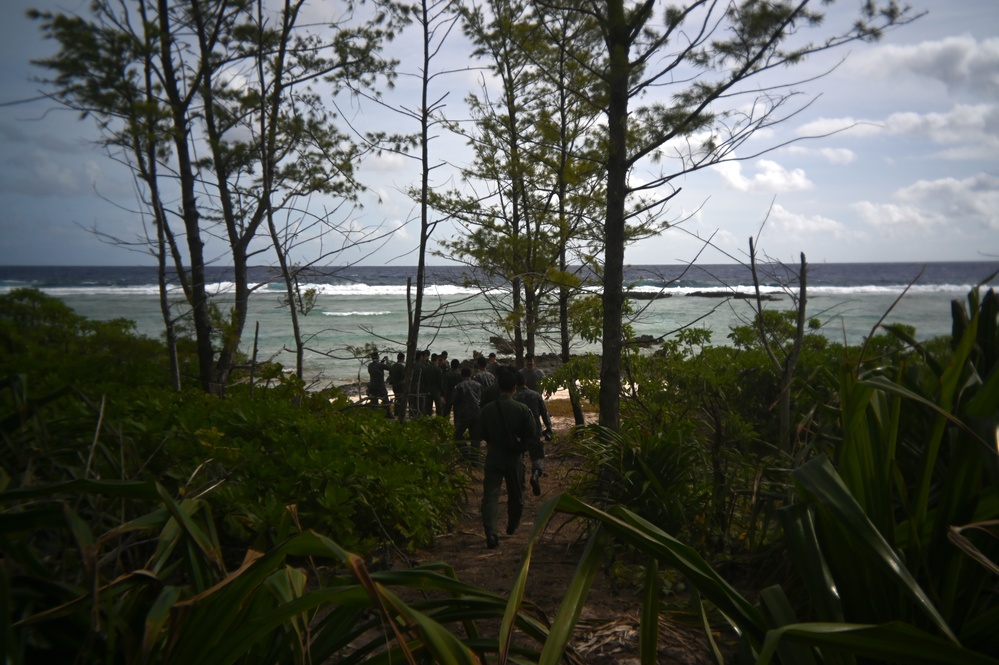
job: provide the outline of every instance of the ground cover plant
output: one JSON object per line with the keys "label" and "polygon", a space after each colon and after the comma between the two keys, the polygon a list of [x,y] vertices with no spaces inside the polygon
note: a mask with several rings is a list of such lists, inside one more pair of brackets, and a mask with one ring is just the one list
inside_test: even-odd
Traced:
{"label": "ground cover plant", "polygon": [[[446,426],[433,419],[404,424],[324,395],[306,395],[298,382],[272,382],[252,395],[237,387],[224,401],[199,392],[171,398],[155,389],[155,372],[122,365],[136,380],[126,399],[114,394],[109,369],[100,398],[40,377],[47,392],[33,393],[32,372],[13,373],[4,365],[0,515],[2,640],[14,663],[86,653],[93,661],[220,662],[386,661],[390,660],[555,662],[575,658],[569,646],[594,577],[608,568],[608,555],[637,565],[644,602],[640,646],[643,662],[656,662],[659,617],[685,598],[710,637],[725,622],[741,635],[738,645],[715,644],[716,662],[814,662],[995,663],[999,657],[995,523],[999,522],[996,434],[999,423],[999,302],[991,290],[955,305],[953,338],[919,345],[908,329],[890,328],[858,349],[806,344],[792,401],[797,436],[790,450],[770,444],[774,375],[755,361],[753,343],[717,351],[696,334],[632,364],[631,427],[618,434],[581,432],[574,450],[589,459],[579,498],[562,494],[541,507],[514,582],[505,596],[468,585],[447,562],[387,571],[384,544],[390,541],[399,553],[446,528],[466,477],[452,461]],[[585,518],[591,535],[559,612],[551,621],[525,598],[536,539],[557,514]],[[99,361],[101,344],[89,349],[86,338],[101,335],[84,325],[85,335],[43,334]],[[14,306],[0,305],[0,340],[8,349],[31,341],[7,325]],[[758,576],[731,581],[733,566],[767,568],[769,582]],[[393,456],[413,459],[412,468],[393,467]],[[758,401],[741,405],[743,387]]]}
{"label": "ground cover plant", "polygon": [[[798,444],[791,452],[760,449],[767,439],[751,418],[735,431],[748,436],[725,439],[727,469],[742,467],[742,473],[726,473],[732,491],[748,478],[756,477],[755,497],[729,513],[737,518],[713,523],[713,532],[723,538],[693,549],[675,534],[691,537],[720,510],[719,496],[709,489],[682,508],[690,512],[682,525],[663,511],[675,500],[654,478],[672,478],[675,493],[698,496],[697,477],[679,455],[672,454],[670,475],[661,475],[655,462],[666,454],[661,448],[702,450],[694,465],[715,454],[710,427],[705,438],[677,428],[655,435],[656,429],[683,421],[687,413],[711,413],[712,399],[726,409],[731,405],[715,387],[697,392],[689,377],[709,385],[724,371],[746,372],[751,368],[736,361],[740,350],[723,352],[730,360],[711,371],[713,352],[702,350],[684,374],[685,359],[666,374],[668,386],[682,385],[686,399],[665,400],[657,412],[656,392],[637,389],[635,404],[647,417],[636,420],[638,432],[622,438],[595,431],[605,465],[588,503],[566,494],[552,501],[535,525],[536,535],[558,511],[592,519],[593,538],[555,623],[540,662],[555,663],[579,617],[590,583],[613,544],[645,559],[646,573],[641,645],[643,662],[655,662],[658,616],[663,611],[661,567],[679,572],[688,582],[694,609],[709,627],[712,620],[729,623],[742,637],[733,658],[739,662],[807,662],[999,663],[999,639],[993,630],[999,619],[999,541],[995,538],[999,515],[999,298],[976,289],[953,307],[953,338],[920,345],[905,328],[890,328],[861,348],[835,349],[838,356],[802,365],[809,381],[797,396]],[[786,564],[779,583],[740,592],[711,566],[708,556],[737,554],[730,544],[742,541],[760,502],[780,521],[757,546],[783,551]],[[758,374],[752,391],[766,393],[765,378]],[[774,483],[768,497],[760,480],[766,476]],[[650,413],[668,413],[666,418],[650,421]],[[659,501],[647,501],[648,494],[664,497]],[[823,395],[820,404],[805,398]],[[522,572],[529,568],[530,546]]]}

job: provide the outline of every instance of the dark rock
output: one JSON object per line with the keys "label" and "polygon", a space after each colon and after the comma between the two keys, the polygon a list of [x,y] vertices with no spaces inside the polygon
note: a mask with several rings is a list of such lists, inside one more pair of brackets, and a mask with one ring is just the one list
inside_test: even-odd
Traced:
{"label": "dark rock", "polygon": [[672,297],[672,293],[658,292],[629,292],[625,295],[632,300],[657,300]]}
{"label": "dark rock", "polygon": [[645,334],[639,336],[635,338],[634,343],[638,346],[642,348],[648,348],[658,343],[658,339],[651,335]]}
{"label": "dark rock", "polygon": [[515,351],[513,346],[509,341],[502,337],[496,336],[490,336],[489,341],[496,349],[498,353],[509,354],[513,354]]}
{"label": "dark rock", "polygon": [[[689,297],[718,298],[731,298],[740,300],[755,299],[755,294],[738,292],[714,291],[696,291],[685,294]],[[759,298],[763,301],[775,301],[781,298],[768,294],[762,294]]]}

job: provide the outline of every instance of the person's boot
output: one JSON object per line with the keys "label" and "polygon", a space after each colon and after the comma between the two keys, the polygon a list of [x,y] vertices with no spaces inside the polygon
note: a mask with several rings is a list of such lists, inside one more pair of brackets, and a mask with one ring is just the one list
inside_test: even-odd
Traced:
{"label": "person's boot", "polygon": [[544,474],[539,468],[534,468],[530,479],[530,483],[532,491],[535,496],[540,496],[541,492],[540,481],[540,477]]}
{"label": "person's boot", "polygon": [[489,549],[496,549],[499,544],[499,539],[496,534],[486,535],[487,547]]}

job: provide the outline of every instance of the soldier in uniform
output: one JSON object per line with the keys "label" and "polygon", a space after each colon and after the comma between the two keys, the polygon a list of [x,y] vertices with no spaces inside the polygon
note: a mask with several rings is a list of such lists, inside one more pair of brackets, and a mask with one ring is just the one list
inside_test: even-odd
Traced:
{"label": "soldier in uniform", "polygon": [[535,428],[535,434],[528,447],[528,451],[531,461],[532,472],[530,480],[533,494],[538,497],[541,493],[540,484],[540,479],[544,474],[544,467],[545,449],[542,439],[550,441],[552,436],[552,426],[549,412],[542,396],[538,392],[526,387],[525,376],[521,371],[516,374],[517,390],[513,396],[514,400],[527,406],[532,413],[532,418]]}
{"label": "soldier in uniform", "polygon": [[405,354],[401,352],[397,354],[397,361],[390,366],[389,371],[389,383],[392,388],[394,397],[397,402],[400,399],[403,388],[403,384],[405,379]]}
{"label": "soldier in uniform", "polygon": [[523,455],[530,441],[536,437],[534,418],[529,408],[511,398],[516,390],[516,370],[504,366],[498,371],[497,381],[500,391],[500,397],[481,408],[480,427],[487,446],[484,468],[483,495],[481,510],[487,545],[491,550],[500,544],[497,531],[499,497],[504,481],[507,489],[507,534],[512,535],[518,527],[523,511],[523,490],[524,470]]}
{"label": "soldier in uniform", "polygon": [[539,392],[539,382],[545,375],[544,371],[536,367],[536,357],[532,354],[527,354],[524,359],[524,367],[520,370],[520,374],[524,377],[526,387],[534,391]]}
{"label": "soldier in uniform", "polygon": [[480,453],[479,449],[481,438],[479,430],[481,387],[479,383],[471,378],[471,369],[467,367],[461,370],[461,380],[452,390],[448,398],[446,409],[453,412],[455,429],[454,438],[464,459],[474,462],[478,462]]}
{"label": "soldier in uniform", "polygon": [[385,383],[384,372],[390,370],[387,356],[380,360],[377,352],[371,352],[371,362],[367,365],[367,370],[369,374],[369,381],[367,385],[367,394],[372,400],[374,404],[389,404],[387,387]]}

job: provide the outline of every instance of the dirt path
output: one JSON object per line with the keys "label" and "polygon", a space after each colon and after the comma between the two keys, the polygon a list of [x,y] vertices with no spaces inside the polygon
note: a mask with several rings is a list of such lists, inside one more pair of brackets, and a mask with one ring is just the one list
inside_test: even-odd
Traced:
{"label": "dirt path", "polygon": [[[570,487],[573,474],[579,473],[580,461],[565,444],[569,423],[561,419],[555,425],[555,440],[547,446],[546,475],[542,480],[542,494],[536,498],[526,487],[526,504],[520,528],[512,537],[505,534],[505,490],[502,497],[499,514],[500,547],[487,550],[479,508],[481,497],[481,471],[474,474],[468,500],[459,522],[451,532],[440,536],[433,548],[416,554],[417,562],[444,561],[453,567],[461,580],[506,595],[512,587],[522,553],[535,523],[535,516],[542,505]],[[641,601],[636,589],[617,589],[608,573],[604,570],[596,576],[572,643],[578,654],[588,663],[600,665],[614,663],[638,663],[637,641]],[[525,598],[541,608],[551,621],[556,614],[585,543],[585,528],[578,522],[555,517],[554,523],[538,539],[532,560]],[[659,662],[686,664],[710,663],[702,634],[664,619],[660,622],[660,643]]]}

